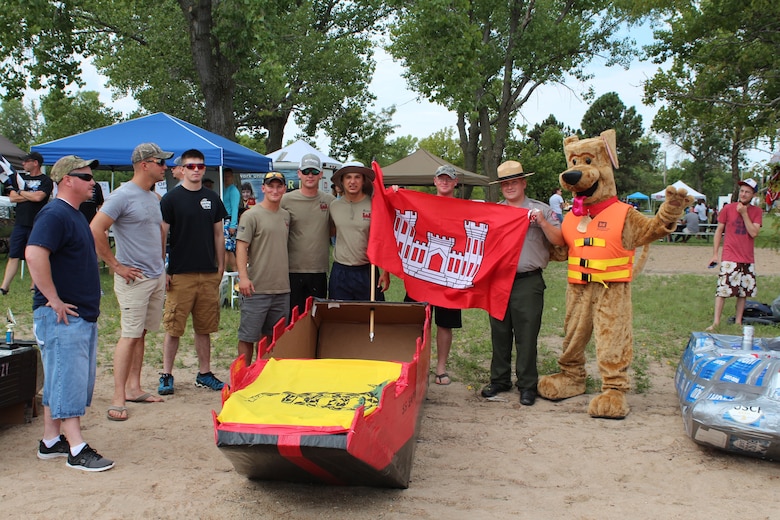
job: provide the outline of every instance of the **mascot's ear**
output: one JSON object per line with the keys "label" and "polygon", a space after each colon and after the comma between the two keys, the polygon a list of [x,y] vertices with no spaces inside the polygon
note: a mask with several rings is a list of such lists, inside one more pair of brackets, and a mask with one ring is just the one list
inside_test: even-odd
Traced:
{"label": "mascot's ear", "polygon": [[570,145],[579,141],[578,135],[572,135],[564,138],[563,142],[565,159],[569,168],[573,167],[569,160],[568,150],[567,149]]}
{"label": "mascot's ear", "polygon": [[614,169],[619,169],[619,164],[616,149],[616,133],[614,129],[610,129],[601,133],[600,135],[605,145],[606,150]]}

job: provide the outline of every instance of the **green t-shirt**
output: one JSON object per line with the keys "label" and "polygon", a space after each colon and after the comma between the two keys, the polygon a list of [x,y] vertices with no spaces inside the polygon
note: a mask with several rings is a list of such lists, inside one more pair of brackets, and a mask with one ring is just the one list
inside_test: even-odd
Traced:
{"label": "green t-shirt", "polygon": [[281,202],[281,207],[290,213],[290,222],[288,243],[289,269],[290,273],[324,273],[328,271],[330,241],[329,216],[329,204],[334,200],[334,196],[321,190],[313,197],[306,197],[299,189],[284,195]]}
{"label": "green t-shirt", "polygon": [[236,239],[249,244],[248,253],[248,274],[254,286],[255,294],[281,294],[290,293],[287,244],[290,219],[288,212],[283,209],[273,212],[266,209],[259,204],[252,207],[242,215],[237,231]]}
{"label": "green t-shirt", "polygon": [[367,252],[371,214],[371,198],[367,195],[359,202],[351,203],[344,197],[334,200],[330,205],[330,216],[336,228],[336,242],[334,252],[334,261],[344,265],[353,266],[361,266],[369,263]]}

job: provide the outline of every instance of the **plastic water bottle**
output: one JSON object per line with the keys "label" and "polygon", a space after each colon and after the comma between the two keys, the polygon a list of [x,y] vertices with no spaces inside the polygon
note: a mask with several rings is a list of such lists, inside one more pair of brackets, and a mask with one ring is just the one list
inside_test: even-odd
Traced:
{"label": "plastic water bottle", "polygon": [[743,327],[742,350],[752,350],[753,346],[754,328],[752,325],[744,325]]}
{"label": "plastic water bottle", "polygon": [[9,324],[6,331],[6,338],[5,343],[10,347],[14,342],[14,336],[13,325]]}

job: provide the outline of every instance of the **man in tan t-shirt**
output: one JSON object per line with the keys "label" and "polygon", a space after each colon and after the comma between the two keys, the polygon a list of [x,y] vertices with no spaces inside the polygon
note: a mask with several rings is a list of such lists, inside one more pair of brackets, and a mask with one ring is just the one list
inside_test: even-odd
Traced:
{"label": "man in tan t-shirt", "polygon": [[[333,265],[329,282],[329,298],[337,300],[356,300],[367,301],[371,299],[371,265],[367,256],[368,241],[371,216],[371,196],[373,188],[374,171],[362,165],[353,165],[343,166],[333,174],[333,183],[342,188],[344,196],[330,203],[331,233],[336,236]],[[377,287],[380,291],[374,291],[374,300],[384,301],[384,292],[389,286],[389,273],[383,273],[378,279]]]}
{"label": "man in tan t-shirt", "polygon": [[264,177],[262,188],[264,199],[242,215],[236,234],[236,254],[239,276],[239,290],[242,296],[240,323],[238,333],[238,355],[244,355],[249,365],[252,361],[256,343],[264,337],[271,339],[274,325],[288,316],[290,292],[287,245],[290,220],[288,212],[280,207],[281,200],[286,190],[286,180],[280,172],[269,172]]}
{"label": "man in tan t-shirt", "polygon": [[322,166],[320,158],[314,154],[306,154],[301,159],[298,171],[300,182],[300,189],[284,194],[280,206],[290,214],[290,223],[288,243],[290,292],[290,314],[296,306],[300,313],[304,312],[307,298],[311,296],[321,298],[327,297],[327,275],[330,245],[329,205],[336,197],[319,189],[319,183],[322,177]]}

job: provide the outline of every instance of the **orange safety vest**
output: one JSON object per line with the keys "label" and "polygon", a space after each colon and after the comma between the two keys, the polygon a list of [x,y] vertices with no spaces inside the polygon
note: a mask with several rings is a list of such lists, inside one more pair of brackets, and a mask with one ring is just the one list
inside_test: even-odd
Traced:
{"label": "orange safety vest", "polygon": [[630,282],[632,278],[634,258],[634,250],[627,250],[622,247],[622,234],[627,212],[634,209],[630,205],[617,201],[601,211],[589,222],[585,233],[578,231],[577,227],[583,217],[579,217],[570,212],[566,216],[562,224],[562,235],[568,247],[568,282],[581,285],[590,282],[598,282],[606,285],[606,281],[617,282]]}

